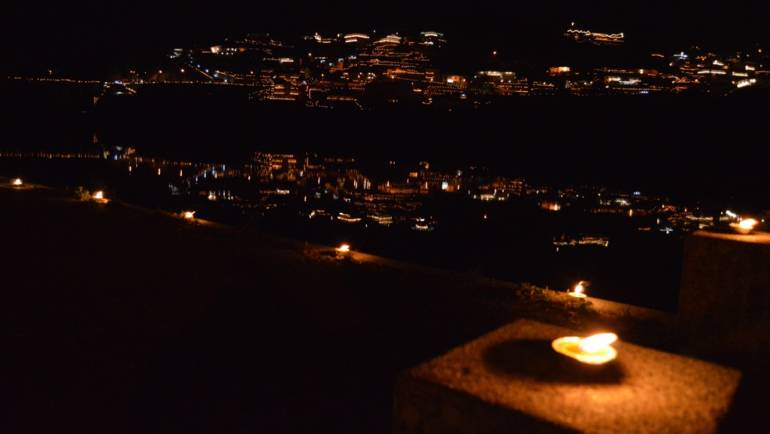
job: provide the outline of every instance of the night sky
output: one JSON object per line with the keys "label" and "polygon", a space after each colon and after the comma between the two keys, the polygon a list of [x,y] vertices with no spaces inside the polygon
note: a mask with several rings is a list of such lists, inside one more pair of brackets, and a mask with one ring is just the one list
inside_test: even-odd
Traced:
{"label": "night sky", "polygon": [[732,49],[770,42],[770,29],[765,21],[770,14],[769,2],[752,0],[721,2],[716,6],[704,2],[688,1],[671,2],[655,0],[640,2],[614,1],[513,2],[419,2],[394,1],[372,2],[359,1],[278,2],[166,2],[62,2],[48,5],[35,2],[17,2],[4,6],[0,24],[5,55],[11,65],[52,66],[80,64],[105,70],[118,69],[140,62],[162,50],[179,46],[206,45],[214,41],[248,32],[271,32],[275,34],[303,34],[315,31],[416,31],[430,29],[443,31],[449,35],[452,44],[472,47],[505,49],[510,47],[526,54],[547,50],[571,21],[599,31],[626,32],[629,43],[655,50],[675,50],[699,43],[717,49]]}

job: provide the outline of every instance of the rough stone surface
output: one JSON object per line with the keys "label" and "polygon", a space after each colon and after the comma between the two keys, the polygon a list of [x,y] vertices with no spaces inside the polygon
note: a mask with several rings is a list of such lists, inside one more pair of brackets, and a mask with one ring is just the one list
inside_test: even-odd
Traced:
{"label": "rough stone surface", "polygon": [[687,323],[695,327],[704,326],[728,329],[751,327],[767,323],[770,316],[770,234],[741,235],[703,232],[698,232],[689,238],[686,243],[680,298],[680,314]]}
{"label": "rough stone surface", "polygon": [[527,320],[520,320],[456,349],[445,355],[406,372],[400,379],[395,392],[394,429],[395,433],[490,433],[494,432],[529,433],[713,433],[717,431],[719,420],[727,413],[741,376],[736,370],[623,342],[616,344],[619,354],[617,361],[600,368],[583,365],[552,352],[550,345],[553,338],[582,334],[562,328]]}

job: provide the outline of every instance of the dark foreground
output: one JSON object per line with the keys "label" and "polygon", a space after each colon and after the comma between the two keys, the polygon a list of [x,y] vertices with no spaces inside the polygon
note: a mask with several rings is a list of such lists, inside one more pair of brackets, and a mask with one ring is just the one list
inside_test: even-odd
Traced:
{"label": "dark foreground", "polygon": [[462,282],[448,289],[446,279],[388,268],[386,273],[376,264],[358,266],[314,253],[297,245],[214,227],[194,226],[165,216],[112,204],[105,206],[74,201],[64,194],[48,191],[13,191],[0,188],[0,223],[4,229],[2,252],[2,314],[5,323],[3,341],[5,368],[2,389],[10,396],[1,419],[12,425],[3,432],[133,432],[389,432],[392,383],[397,372],[494,327],[497,322],[460,299]]}
{"label": "dark foreground", "polygon": [[105,206],[75,201],[69,193],[43,189],[20,191],[0,187],[0,224],[3,229],[1,261],[3,374],[0,386],[7,397],[0,423],[2,432],[90,433],[231,432],[391,432],[392,390],[398,373],[518,317],[527,316],[577,326],[618,321],[613,326],[627,338],[672,350],[682,344],[676,334],[662,329],[658,320],[620,316],[557,302],[529,290],[468,277],[403,266],[361,254],[344,260],[325,254],[326,249],[263,237],[234,228],[189,224],[165,215],[114,204]]}

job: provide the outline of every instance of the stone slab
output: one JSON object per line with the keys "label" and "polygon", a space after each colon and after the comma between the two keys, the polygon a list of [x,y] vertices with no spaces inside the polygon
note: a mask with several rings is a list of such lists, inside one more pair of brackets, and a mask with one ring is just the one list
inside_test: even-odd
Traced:
{"label": "stone slab", "polygon": [[526,320],[520,320],[469,343],[403,374],[396,386],[394,408],[394,432],[399,433],[540,433],[660,433],[707,434],[716,432],[721,418],[727,413],[742,375],[736,370],[623,342],[616,344],[619,354],[616,361],[601,367],[582,365],[553,352],[549,344],[557,337],[585,335],[567,329]]}
{"label": "stone slab", "polygon": [[754,328],[758,325],[767,325],[770,318],[770,234],[762,233],[747,235],[701,232],[697,232],[686,240],[680,295],[679,312],[688,325],[695,327],[705,326],[709,328],[730,330],[745,327]]}

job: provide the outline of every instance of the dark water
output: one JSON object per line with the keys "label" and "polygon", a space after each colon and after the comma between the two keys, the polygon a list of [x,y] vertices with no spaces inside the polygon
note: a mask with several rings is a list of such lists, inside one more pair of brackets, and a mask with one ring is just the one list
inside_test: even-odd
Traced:
{"label": "dark water", "polygon": [[409,163],[424,160],[448,169],[473,164],[486,165],[498,173],[552,183],[592,183],[668,194],[683,201],[712,203],[716,206],[770,208],[770,174],[765,163],[770,157],[770,133],[764,115],[768,99],[765,93],[721,98],[698,97],[612,98],[516,98],[485,108],[458,107],[452,112],[406,108],[371,112],[311,111],[292,105],[257,106],[249,103],[244,89],[157,87],[143,89],[137,97],[104,99],[97,107],[92,106],[90,94],[99,90],[97,86],[22,85],[16,82],[0,82],[2,115],[7,122],[0,136],[0,149],[89,148],[94,132],[103,144],[135,146],[143,154],[204,161],[241,162],[256,150],[297,152],[310,151],[325,154],[354,156],[364,163],[397,160]]}

